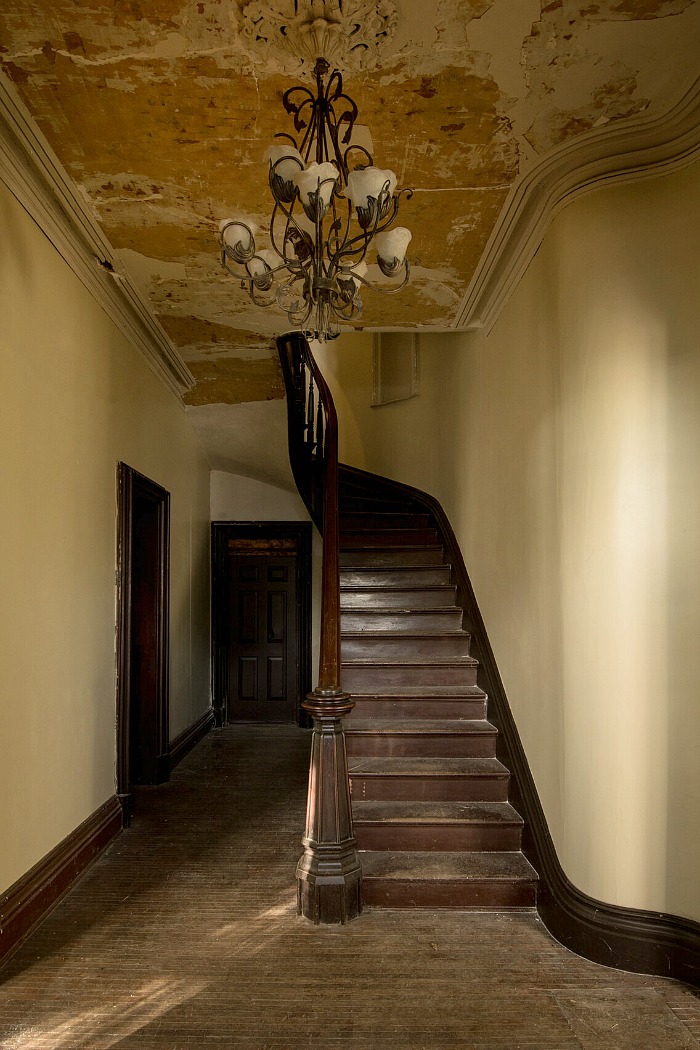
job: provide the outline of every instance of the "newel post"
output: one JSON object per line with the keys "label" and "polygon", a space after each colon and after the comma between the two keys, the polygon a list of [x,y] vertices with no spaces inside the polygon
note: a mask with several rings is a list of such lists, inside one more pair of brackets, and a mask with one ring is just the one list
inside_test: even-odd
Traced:
{"label": "newel post", "polygon": [[302,705],[313,717],[313,727],[305,832],[302,842],[304,850],[297,867],[299,913],[316,923],[344,923],[357,917],[361,910],[361,871],[353,829],[343,719],[353,708],[354,702],[341,686],[339,571],[339,516],[338,493],[337,425],[333,403],[322,376],[317,372],[315,376],[326,412],[326,431],[324,436],[325,482],[323,494],[323,554],[319,682]]}

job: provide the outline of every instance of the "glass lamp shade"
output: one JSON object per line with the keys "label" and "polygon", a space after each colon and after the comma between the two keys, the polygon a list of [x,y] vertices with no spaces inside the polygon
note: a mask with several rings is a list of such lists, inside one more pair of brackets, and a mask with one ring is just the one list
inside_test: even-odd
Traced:
{"label": "glass lamp shade", "polygon": [[270,162],[270,185],[274,196],[277,201],[289,203],[293,200],[296,192],[294,177],[305,168],[304,161],[298,150],[290,144],[269,146],[264,157]]}
{"label": "glass lamp shade", "polygon": [[282,265],[282,261],[275,251],[268,249],[263,249],[255,254],[248,264],[248,272],[254,277],[256,286],[264,290],[269,289],[272,285],[274,279],[271,275],[270,271],[274,270]]}
{"label": "glass lamp shade", "polygon": [[337,275],[338,289],[341,300],[345,303],[352,303],[361,287],[361,281],[358,279],[365,276],[368,268],[363,259],[354,266],[346,270],[340,270]]}
{"label": "glass lamp shade", "polygon": [[319,164],[314,162],[304,170],[297,172],[293,181],[298,190],[301,204],[307,217],[313,222],[322,217],[328,207],[339,176],[337,168],[329,162]]}
{"label": "glass lamp shade", "polygon": [[237,262],[242,263],[248,261],[255,253],[255,235],[258,231],[258,227],[253,223],[246,220],[229,218],[221,221],[219,225],[220,242],[227,255]]}
{"label": "glass lamp shade", "polygon": [[363,260],[362,260],[350,270],[348,275],[352,283],[354,289],[357,290],[361,287],[361,282],[356,278],[365,278],[368,268],[367,263]]}
{"label": "glass lamp shade", "polygon": [[383,232],[377,235],[375,242],[380,268],[384,273],[397,271],[404,262],[406,250],[412,237],[411,233],[407,228],[401,227],[396,228]]}
{"label": "glass lamp shade", "polygon": [[305,264],[312,256],[316,239],[316,225],[300,210],[295,210],[292,215],[292,219],[285,228],[285,239],[283,249],[284,254],[289,260],[290,254],[301,264]]}
{"label": "glass lamp shade", "polygon": [[395,173],[388,169],[379,169],[372,166],[360,169],[355,169],[349,173],[347,182],[346,195],[352,202],[356,209],[359,224],[364,230],[374,224],[385,212],[396,186],[397,179]]}

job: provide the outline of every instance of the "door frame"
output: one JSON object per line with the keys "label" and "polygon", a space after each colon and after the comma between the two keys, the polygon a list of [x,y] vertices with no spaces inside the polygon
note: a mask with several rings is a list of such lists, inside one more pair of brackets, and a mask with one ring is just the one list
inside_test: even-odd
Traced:
{"label": "door frame", "polygon": [[226,582],[226,558],[230,542],[239,539],[294,540],[296,544],[296,580],[298,632],[296,669],[297,693],[296,722],[306,725],[306,717],[300,706],[301,701],[311,689],[311,607],[312,567],[312,522],[286,521],[218,521],[211,522],[212,576],[212,701],[217,727],[225,725],[228,719],[228,683],[229,667],[227,641],[230,634],[225,586]]}
{"label": "door frame", "polygon": [[116,705],[117,773],[117,794],[122,806],[125,826],[129,823],[131,811],[130,770],[130,715],[131,711],[132,559],[134,536],[134,500],[136,495],[144,496],[155,504],[157,509],[157,531],[156,662],[156,717],[158,753],[156,757],[156,783],[168,781],[170,771],[169,736],[169,685],[170,495],[168,491],[123,462],[119,462],[117,470],[117,574]]}

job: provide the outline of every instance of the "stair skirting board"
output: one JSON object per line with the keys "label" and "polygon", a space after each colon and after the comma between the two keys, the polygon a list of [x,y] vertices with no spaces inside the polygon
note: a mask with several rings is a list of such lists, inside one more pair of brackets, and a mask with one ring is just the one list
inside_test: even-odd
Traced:
{"label": "stair skirting board", "polygon": [[0,959],[4,959],[21,944],[98,858],[122,830],[122,807],[116,795],[109,799],[7,890],[0,899]]}
{"label": "stair skirting board", "polygon": [[675,915],[618,906],[592,898],[573,885],[561,867],[472,587],[456,538],[444,510],[434,497],[410,486],[352,467],[342,465],[341,478],[361,480],[369,489],[380,489],[385,496],[390,490],[402,498],[409,498],[425,507],[432,516],[452,567],[457,590],[457,602],[463,607],[465,628],[471,632],[473,656],[479,661],[478,684],[489,696],[489,720],[499,730],[497,756],[511,772],[511,803],[525,820],[522,851],[540,876],[537,908],[543,922],[553,937],[574,953],[598,963],[625,970],[674,978],[700,987],[700,923]]}

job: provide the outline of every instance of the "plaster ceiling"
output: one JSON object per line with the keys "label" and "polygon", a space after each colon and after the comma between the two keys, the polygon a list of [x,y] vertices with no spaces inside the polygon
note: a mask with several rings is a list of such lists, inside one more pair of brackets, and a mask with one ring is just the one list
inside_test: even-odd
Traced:
{"label": "plaster ceiling", "polygon": [[[276,132],[294,130],[280,103],[283,92],[301,79],[292,59],[263,31],[276,10],[293,18],[294,0],[266,4],[234,0],[4,0],[0,21],[0,63],[99,221],[127,274],[149,297],[156,316],[198,381],[184,400],[197,407],[280,399],[284,394],[270,339],[288,327],[281,311],[256,309],[235,280],[221,273],[216,246],[217,222],[238,207],[265,229],[271,209],[264,152]],[[409,286],[394,296],[365,293],[362,326],[377,328],[456,327],[466,295],[514,185],[552,150],[597,128],[613,128],[642,114],[663,114],[697,78],[700,47],[700,3],[693,0],[391,0],[343,0],[381,33],[361,59],[341,60],[346,90],[358,102],[362,132],[380,167],[391,167],[415,195],[402,205],[401,222],[414,231],[409,257],[417,260]]]}

